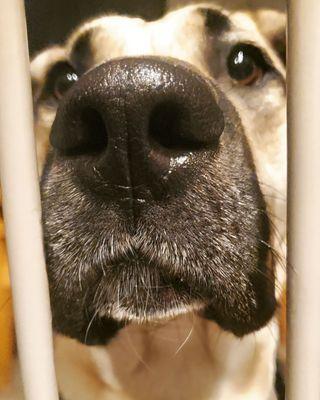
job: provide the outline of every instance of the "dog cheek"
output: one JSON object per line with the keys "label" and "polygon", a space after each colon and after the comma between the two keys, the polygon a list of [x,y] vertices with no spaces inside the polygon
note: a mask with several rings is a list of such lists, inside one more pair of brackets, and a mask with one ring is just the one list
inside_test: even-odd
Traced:
{"label": "dog cheek", "polygon": [[83,285],[79,285],[74,275],[73,268],[60,267],[60,261],[50,258],[50,251],[47,261],[50,266],[47,270],[48,272],[50,295],[52,310],[53,329],[58,333],[77,340],[82,343],[88,345],[105,345],[112,340],[123,327],[126,323],[117,321],[109,317],[100,316],[98,312],[97,303],[95,299],[97,292],[97,282],[102,281],[102,273],[94,268],[90,269],[85,276]]}
{"label": "dog cheek", "polygon": [[236,336],[240,337],[258,330],[264,327],[271,319],[274,316],[277,305],[274,286],[272,282],[257,274],[247,283],[247,290],[235,294],[235,298],[232,303],[229,298],[224,299],[221,297],[213,303],[208,305],[201,313],[201,317],[215,322],[223,329],[232,333]]}
{"label": "dog cheek", "polygon": [[[46,256],[53,324],[54,331],[63,335],[77,340],[87,345],[105,345],[116,336],[118,332],[125,325],[122,322],[116,321],[111,318],[101,317],[98,314],[96,300],[98,283],[102,280],[102,271],[98,268],[93,267],[83,272],[83,281],[79,281],[79,266],[83,261],[83,254],[77,253],[77,248],[73,248],[72,253],[67,253],[59,244],[60,235],[64,236],[68,235],[68,231],[57,229],[57,222],[54,213],[45,218],[46,222],[44,226]],[[43,213],[47,214],[47,203]],[[68,209],[72,210],[72,206]]]}
{"label": "dog cheek", "polygon": [[109,343],[126,324],[123,322],[117,321],[108,317],[99,317],[90,306],[84,307],[83,302],[75,293],[74,295],[62,296],[57,294],[61,289],[51,287],[50,292],[51,302],[54,306],[52,307],[53,325],[54,331],[58,333],[76,340],[86,345],[105,345]]}

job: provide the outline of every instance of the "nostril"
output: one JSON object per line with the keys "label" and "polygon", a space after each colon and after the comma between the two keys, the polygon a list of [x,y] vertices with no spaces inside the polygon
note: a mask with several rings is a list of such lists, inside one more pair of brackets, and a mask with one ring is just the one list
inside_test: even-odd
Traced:
{"label": "nostril", "polygon": [[182,104],[171,101],[167,101],[156,105],[151,113],[149,123],[149,134],[151,141],[167,149],[182,151],[193,151],[201,149],[204,147],[205,143],[198,139],[196,133],[192,131],[194,123],[192,121],[191,112]]}
{"label": "nostril", "polygon": [[71,113],[65,119],[63,113],[62,118],[58,115],[53,125],[50,139],[53,147],[66,155],[83,155],[102,151],[108,146],[108,134],[106,125],[102,115],[94,108],[87,107],[82,109],[78,109]]}
{"label": "nostril", "polygon": [[80,116],[81,124],[80,123],[83,139],[84,137],[83,149],[86,153],[89,152],[93,152],[102,150],[106,148],[108,144],[108,135],[106,125],[104,120],[101,114],[96,110],[91,108],[87,108],[82,111]]}

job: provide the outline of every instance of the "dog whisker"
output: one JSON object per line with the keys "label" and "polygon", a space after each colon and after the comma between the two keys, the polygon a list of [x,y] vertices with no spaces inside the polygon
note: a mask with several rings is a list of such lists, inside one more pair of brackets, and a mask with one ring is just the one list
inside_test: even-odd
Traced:
{"label": "dog whisker", "polygon": [[81,291],[83,290],[82,283],[82,276],[83,268],[84,268],[83,264],[80,264],[79,267],[78,274],[78,278],[79,286]]}
{"label": "dog whisker", "polygon": [[125,335],[127,342],[134,354],[136,358],[137,358],[141,365],[143,365],[149,372],[153,374],[155,373],[154,371],[143,358],[136,349],[131,339],[131,337],[128,331],[125,330]]}
{"label": "dog whisker", "polygon": [[94,314],[89,322],[89,323],[86,330],[84,341],[84,343],[87,343],[89,332],[91,327],[93,323],[95,318],[96,318],[98,314],[98,310],[96,310]]}
{"label": "dog whisker", "polygon": [[177,356],[178,354],[183,348],[191,338],[192,334],[193,334],[194,326],[194,319],[192,325],[192,326],[188,334],[185,339],[178,348],[175,353],[174,356]]}

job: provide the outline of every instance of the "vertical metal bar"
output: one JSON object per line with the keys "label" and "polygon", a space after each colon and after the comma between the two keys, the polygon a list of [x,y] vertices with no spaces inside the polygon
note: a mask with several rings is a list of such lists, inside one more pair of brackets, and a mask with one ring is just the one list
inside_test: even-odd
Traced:
{"label": "vertical metal bar", "polygon": [[33,117],[24,6],[23,0],[0,0],[1,9],[0,16],[0,171],[7,242],[12,285],[17,338],[25,395],[26,400],[58,400],[53,361],[51,321],[47,281],[42,240],[40,200],[33,128]]}
{"label": "vertical metal bar", "polygon": [[320,232],[320,27],[319,22],[320,0],[290,0],[289,5],[288,93],[289,153],[289,215],[288,260],[289,298],[289,322],[287,398],[291,400],[320,400]]}

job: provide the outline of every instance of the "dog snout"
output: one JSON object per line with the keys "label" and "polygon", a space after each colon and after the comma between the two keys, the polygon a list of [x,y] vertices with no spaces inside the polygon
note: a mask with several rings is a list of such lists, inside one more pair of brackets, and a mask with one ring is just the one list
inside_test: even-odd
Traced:
{"label": "dog snout", "polygon": [[65,96],[60,105],[51,131],[51,142],[56,151],[66,156],[90,156],[94,167],[105,180],[114,184],[126,186],[131,185],[150,185],[167,175],[175,159],[180,160],[192,153],[216,148],[224,128],[224,115],[218,104],[216,90],[212,83],[191,67],[178,61],[153,57],[119,59],[107,62],[93,69],[81,77]]}

